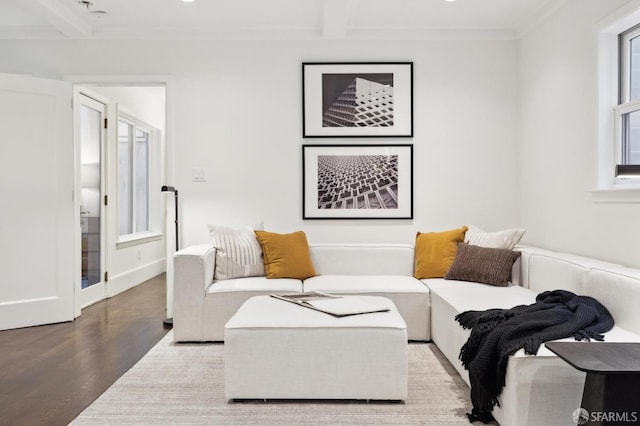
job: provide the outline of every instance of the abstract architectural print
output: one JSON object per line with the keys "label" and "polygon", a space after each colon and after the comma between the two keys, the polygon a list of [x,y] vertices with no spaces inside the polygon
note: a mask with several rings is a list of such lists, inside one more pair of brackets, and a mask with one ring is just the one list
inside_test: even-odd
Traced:
{"label": "abstract architectural print", "polygon": [[398,155],[327,155],[318,157],[318,209],[398,209]]}
{"label": "abstract architectural print", "polygon": [[356,76],[351,82],[324,113],[322,123],[323,127],[391,127],[394,123],[393,90],[393,85],[384,84]]}

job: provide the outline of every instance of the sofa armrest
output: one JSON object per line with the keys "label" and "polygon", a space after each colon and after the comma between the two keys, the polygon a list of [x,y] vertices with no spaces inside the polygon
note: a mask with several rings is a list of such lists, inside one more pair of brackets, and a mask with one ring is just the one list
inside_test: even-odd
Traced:
{"label": "sofa armrest", "polygon": [[210,244],[202,244],[189,247],[176,252],[174,256],[174,337],[176,341],[200,341],[203,333],[204,307],[204,300],[207,288],[213,281],[215,266],[215,257],[216,249]]}
{"label": "sofa armrest", "polygon": [[185,280],[181,280],[183,285],[193,285],[195,291],[195,282],[201,283],[200,291],[204,293],[208,287],[213,281],[215,266],[215,256],[216,250],[214,246],[210,244],[199,244],[182,249],[175,253],[174,257],[175,279],[177,282],[180,274],[184,278],[189,278]]}

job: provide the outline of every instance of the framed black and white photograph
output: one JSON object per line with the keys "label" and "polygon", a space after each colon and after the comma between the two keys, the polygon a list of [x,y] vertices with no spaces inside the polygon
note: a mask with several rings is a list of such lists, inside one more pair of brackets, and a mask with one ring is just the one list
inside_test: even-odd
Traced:
{"label": "framed black and white photograph", "polygon": [[413,145],[303,145],[303,219],[413,219]]}
{"label": "framed black and white photograph", "polygon": [[380,62],[362,63],[302,63],[303,97],[303,137],[413,137],[413,62]]}

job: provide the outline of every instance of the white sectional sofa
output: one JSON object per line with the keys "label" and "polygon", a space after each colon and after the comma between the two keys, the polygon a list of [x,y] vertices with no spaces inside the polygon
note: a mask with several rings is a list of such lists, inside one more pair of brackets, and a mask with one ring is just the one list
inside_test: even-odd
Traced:
{"label": "white sectional sofa", "polygon": [[[640,271],[594,259],[529,247],[516,247],[520,251],[518,284],[506,288],[489,286],[476,283],[438,279],[428,280],[431,298],[432,340],[457,370],[465,381],[470,384],[468,374],[458,357],[461,348],[470,334],[470,330],[464,330],[454,319],[455,315],[467,310],[481,310],[493,308],[506,308],[534,303],[536,295],[546,290],[565,289],[578,294],[590,296],[601,302],[610,312],[615,322],[614,328],[605,334],[605,342],[640,342],[640,312],[632,307],[640,304]],[[491,412],[501,425],[574,425],[571,413],[580,406],[585,374],[571,367],[542,345],[535,356],[525,354],[522,349],[511,357],[507,366],[506,385],[500,398],[501,404]],[[561,339],[569,342],[574,339]]]}
{"label": "white sectional sofa", "polygon": [[[225,324],[242,304],[252,296],[316,290],[344,294],[361,294],[383,296],[392,300],[405,321],[409,340],[433,341],[469,385],[468,374],[457,357],[470,332],[462,328],[455,320],[455,316],[463,311],[502,308],[534,303],[537,294],[547,290],[563,289],[596,298],[609,310],[615,321],[615,327],[605,334],[605,341],[640,341],[640,271],[593,259],[531,247],[519,246],[514,249],[521,252],[520,259],[514,263],[512,284],[506,288],[471,282],[447,280],[439,278],[418,280],[413,277],[414,263],[414,250],[412,245],[385,244],[311,244],[309,248],[317,276],[303,280],[256,277],[213,281],[215,249],[207,244],[181,250],[174,257],[174,335],[176,341],[223,341]],[[573,425],[572,412],[579,407],[585,375],[571,367],[542,345],[536,356],[526,355],[522,349],[510,358],[507,369],[506,385],[501,394],[499,407],[495,407],[492,414],[501,425]]]}
{"label": "white sectional sofa", "polygon": [[244,302],[253,296],[308,291],[319,291],[343,294],[362,294],[383,296],[392,300],[407,324],[408,340],[430,340],[430,325],[429,288],[422,282],[413,278],[414,251],[411,245],[343,244],[319,244],[310,246],[310,252],[317,276],[305,280],[285,279],[268,279],[264,276],[213,281],[215,265],[215,248],[206,244],[195,246],[179,251],[174,257],[174,335],[176,341],[224,341],[224,325]]}

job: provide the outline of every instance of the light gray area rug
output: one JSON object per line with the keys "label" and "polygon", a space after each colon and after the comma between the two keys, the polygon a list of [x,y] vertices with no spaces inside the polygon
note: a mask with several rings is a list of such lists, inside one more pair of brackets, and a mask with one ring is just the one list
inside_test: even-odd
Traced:
{"label": "light gray area rug", "polygon": [[237,424],[272,425],[303,425],[307,424],[328,425],[470,425],[465,414],[471,407],[468,387],[434,344],[409,343],[409,380],[408,399],[402,402],[330,401],[262,401],[232,402],[224,398],[224,344],[174,344],[171,331],[141,360],[73,421],[72,425],[107,424],[111,425],[148,424],[232,425]]}

